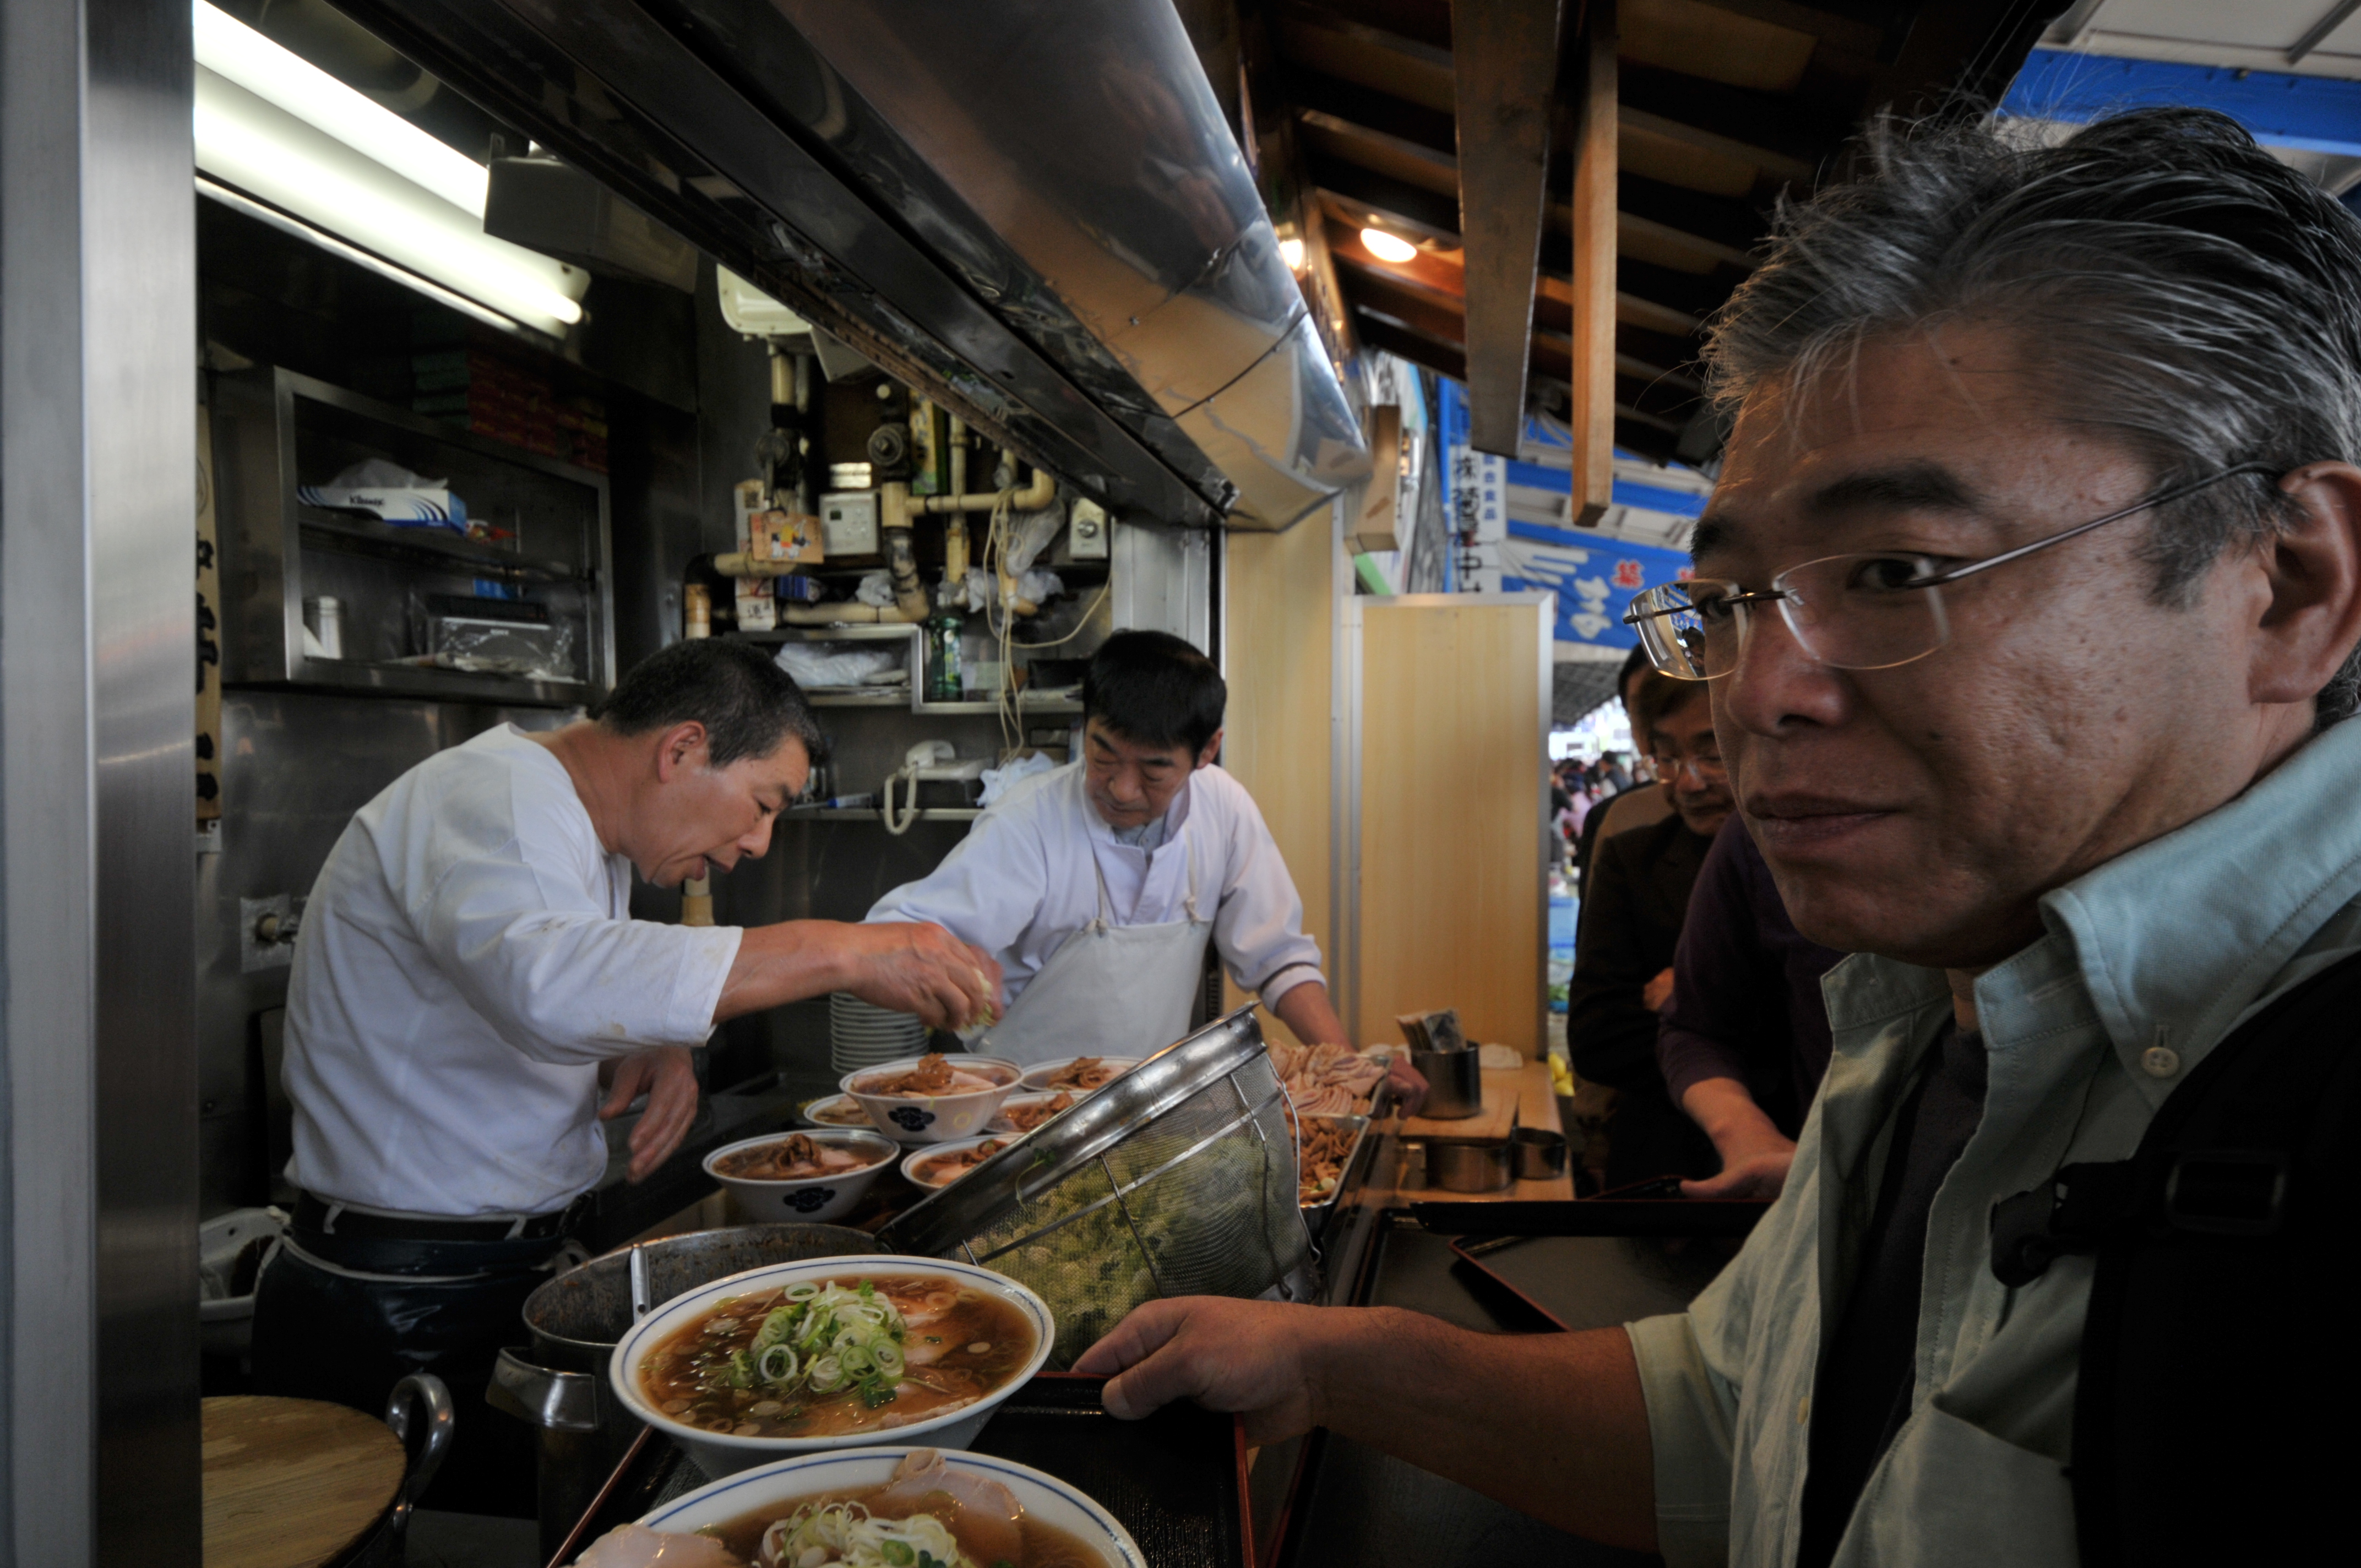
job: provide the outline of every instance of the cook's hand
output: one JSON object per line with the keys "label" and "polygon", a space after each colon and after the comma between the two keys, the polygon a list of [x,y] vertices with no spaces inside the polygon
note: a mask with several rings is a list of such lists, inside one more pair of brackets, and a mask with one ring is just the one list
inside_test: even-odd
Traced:
{"label": "cook's hand", "polygon": [[628,1179],[636,1184],[656,1170],[676,1151],[693,1121],[699,1093],[689,1049],[665,1046],[634,1054],[617,1064],[611,1076],[612,1091],[598,1112],[602,1122],[622,1115],[642,1091],[648,1093],[648,1105],[631,1134]]}
{"label": "cook's hand", "polygon": [[1642,994],[1643,1005],[1651,1011],[1661,1011],[1672,997],[1675,986],[1675,970],[1668,966],[1645,984]]}
{"label": "cook's hand", "polygon": [[1415,1115],[1422,1107],[1430,1085],[1405,1054],[1397,1054],[1389,1058],[1386,1081],[1391,1086],[1402,1115]]}
{"label": "cook's hand", "polygon": [[1695,1199],[1774,1199],[1781,1193],[1795,1155],[1795,1146],[1789,1143],[1783,1148],[1768,1148],[1727,1164],[1716,1177],[1700,1180],[1684,1180],[1681,1185],[1682,1197]]}
{"label": "cook's hand", "polygon": [[853,977],[844,989],[878,1006],[916,1014],[931,1025],[958,1034],[997,1020],[1001,1010],[1002,970],[989,956],[938,926],[923,923],[877,923],[845,927],[846,939],[853,945]]}
{"label": "cook's hand", "polygon": [[1310,1431],[1321,1420],[1313,1376],[1322,1318],[1334,1314],[1304,1306],[1199,1296],[1150,1301],[1137,1309],[1073,1364],[1076,1374],[1100,1376],[1120,1373],[1105,1385],[1102,1398],[1108,1412],[1121,1420],[1137,1420],[1184,1397],[1218,1412],[1246,1412],[1246,1438],[1250,1444],[1268,1444]]}

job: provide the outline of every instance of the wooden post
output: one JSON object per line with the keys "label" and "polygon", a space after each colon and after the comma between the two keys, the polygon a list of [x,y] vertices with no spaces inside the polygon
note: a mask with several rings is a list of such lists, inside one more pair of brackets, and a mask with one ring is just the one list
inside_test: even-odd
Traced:
{"label": "wooden post", "polygon": [[1586,34],[1577,43],[1582,92],[1576,119],[1572,192],[1573,268],[1571,399],[1572,454],[1572,521],[1594,526],[1611,502],[1614,433],[1618,148],[1617,34],[1614,0],[1588,0]]}
{"label": "wooden post", "polygon": [[1544,205],[1553,98],[1557,74],[1561,0],[1454,0],[1453,54],[1462,235],[1466,263],[1466,355],[1471,413],[1470,444],[1481,451],[1515,456],[1523,422],[1529,346]]}

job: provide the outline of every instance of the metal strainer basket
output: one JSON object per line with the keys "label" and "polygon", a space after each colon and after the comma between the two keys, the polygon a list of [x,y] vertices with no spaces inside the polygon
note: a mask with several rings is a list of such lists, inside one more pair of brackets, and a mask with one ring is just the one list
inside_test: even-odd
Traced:
{"label": "metal strainer basket", "polygon": [[1297,1164],[1281,1089],[1250,1005],[1170,1047],[907,1211],[879,1232],[879,1239],[901,1253],[966,1259],[1023,1282],[1049,1303],[1059,1325],[1050,1365],[1062,1369],[1138,1304],[1160,1297],[1204,1294],[1246,1298],[1302,1288],[1312,1244],[1299,1209]]}

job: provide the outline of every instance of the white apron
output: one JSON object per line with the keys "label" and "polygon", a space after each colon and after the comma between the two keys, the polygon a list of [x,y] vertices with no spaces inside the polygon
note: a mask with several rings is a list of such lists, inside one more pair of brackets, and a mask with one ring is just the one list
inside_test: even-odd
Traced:
{"label": "white apron", "polygon": [[1185,839],[1189,883],[1183,920],[1131,926],[1114,925],[1107,885],[1094,851],[1090,856],[1098,885],[1098,916],[1060,944],[1001,1019],[971,1042],[971,1050],[1028,1066],[1082,1056],[1144,1058],[1186,1036],[1202,975],[1205,950],[1213,923],[1200,915],[1193,835]]}

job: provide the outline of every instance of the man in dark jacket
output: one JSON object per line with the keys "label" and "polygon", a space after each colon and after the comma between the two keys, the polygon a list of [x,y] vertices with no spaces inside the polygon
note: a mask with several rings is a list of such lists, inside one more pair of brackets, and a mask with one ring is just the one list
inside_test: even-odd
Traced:
{"label": "man in dark jacket", "polygon": [[1574,970],[1569,985],[1567,1035],[1572,1065],[1581,1079],[1617,1090],[1617,1104],[1607,1124],[1606,1181],[1611,1186],[1661,1175],[1710,1176],[1719,1166],[1711,1143],[1673,1102],[1656,1061],[1657,1010],[1669,989],[1671,970],[1690,896],[1711,840],[1733,807],[1701,684],[1680,682],[1651,672],[1634,692],[1634,732],[1648,747],[1675,810],[1658,822],[1601,839],[1583,888]]}

